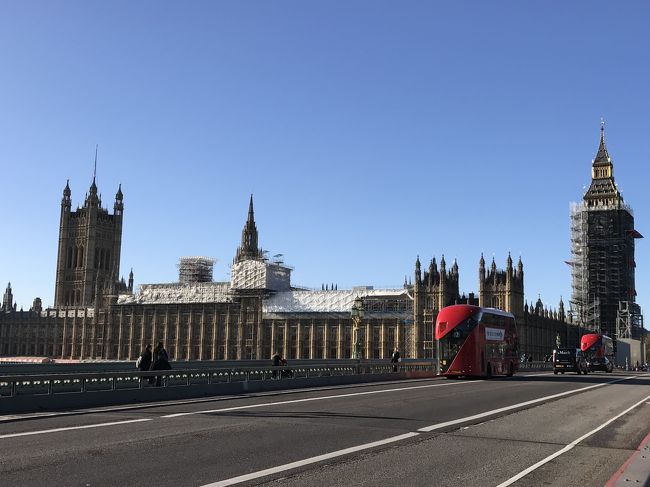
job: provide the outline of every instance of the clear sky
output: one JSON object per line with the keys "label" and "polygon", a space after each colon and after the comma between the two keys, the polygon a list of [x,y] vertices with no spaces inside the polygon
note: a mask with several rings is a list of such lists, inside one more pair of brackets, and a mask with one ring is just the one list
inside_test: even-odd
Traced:
{"label": "clear sky", "polygon": [[[68,177],[74,206],[81,205],[92,178],[95,144],[99,144],[97,183],[110,212],[119,182],[125,202],[121,273],[126,276],[132,266],[137,284],[176,281],[179,256],[204,255],[216,258],[215,279],[226,280],[246,217],[249,195],[253,192],[260,245],[294,267],[293,284],[320,289],[322,283],[337,283],[339,289],[358,285],[401,286],[405,275],[412,276],[418,254],[425,268],[432,257],[458,258],[462,292],[477,291],[480,254],[504,267],[508,252],[524,261],[526,298],[555,306],[570,296],[569,202],[579,200],[590,181],[591,162],[597,150],[601,116],[606,120],[606,139],[619,189],[635,210],[636,228],[650,238],[650,201],[648,194],[650,150],[650,4],[646,1],[446,1],[137,1],[0,1],[0,181],[2,185],[2,231],[0,241],[0,290],[11,280],[18,306],[28,308],[36,295],[47,305],[53,304],[60,201]],[[650,309],[649,239],[636,241],[638,303]]]}

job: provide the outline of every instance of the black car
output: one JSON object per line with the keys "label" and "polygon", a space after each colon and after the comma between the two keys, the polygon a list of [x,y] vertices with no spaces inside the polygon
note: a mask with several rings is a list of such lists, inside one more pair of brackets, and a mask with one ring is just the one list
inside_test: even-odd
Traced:
{"label": "black car", "polygon": [[609,373],[613,373],[613,363],[606,356],[601,358],[592,358],[588,360],[588,367],[589,371],[603,371]]}
{"label": "black car", "polygon": [[572,372],[587,374],[589,370],[589,366],[583,353],[580,349],[572,348],[560,348],[554,350],[552,355],[553,373],[555,374],[568,372]]}

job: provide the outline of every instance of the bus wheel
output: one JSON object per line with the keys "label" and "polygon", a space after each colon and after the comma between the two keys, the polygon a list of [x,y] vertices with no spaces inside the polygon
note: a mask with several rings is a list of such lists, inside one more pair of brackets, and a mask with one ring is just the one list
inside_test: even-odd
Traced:
{"label": "bus wheel", "polygon": [[514,373],[514,366],[512,362],[511,362],[509,366],[509,370],[507,374],[507,377],[512,377]]}
{"label": "bus wheel", "polygon": [[492,372],[490,363],[489,365],[488,363],[487,368],[486,376],[489,380],[492,376]]}
{"label": "bus wheel", "polygon": [[558,374],[558,371],[553,371],[553,374],[556,375]]}

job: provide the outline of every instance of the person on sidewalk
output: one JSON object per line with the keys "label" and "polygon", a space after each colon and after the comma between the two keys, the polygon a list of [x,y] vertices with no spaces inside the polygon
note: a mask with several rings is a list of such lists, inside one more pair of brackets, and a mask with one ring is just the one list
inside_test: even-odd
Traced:
{"label": "person on sidewalk", "polygon": [[391,358],[391,362],[393,365],[393,372],[397,372],[398,370],[398,365],[401,360],[400,352],[399,351],[397,347],[395,347]]}

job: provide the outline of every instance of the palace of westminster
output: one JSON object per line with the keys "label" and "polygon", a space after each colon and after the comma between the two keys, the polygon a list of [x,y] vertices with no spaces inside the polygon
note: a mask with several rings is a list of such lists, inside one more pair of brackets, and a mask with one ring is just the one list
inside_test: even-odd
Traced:
{"label": "palace of westminster", "polygon": [[[178,283],[143,284],[134,292],[132,271],[127,281],[119,278],[122,227],[124,208],[121,187],[116,192],[112,215],[102,204],[94,178],[82,207],[73,212],[70,186],[65,186],[61,205],[54,307],[44,310],[38,297],[29,311],[17,310],[8,284],[0,311],[0,356],[47,356],[60,359],[135,360],[147,344],[162,341],[173,360],[269,359],[276,351],[288,359],[341,359],[353,357],[354,347],[352,308],[364,310],[359,323],[362,358],[388,358],[396,346],[406,358],[432,357],[432,328],[440,308],[458,302],[503,309],[516,315],[520,351],[540,359],[556,346],[558,336],[562,343],[575,344],[583,328],[613,330],[616,308],[631,309],[633,318],[640,316],[634,290],[634,239],[641,237],[634,229],[632,215],[614,183],[612,163],[604,143],[604,133],[601,126],[600,147],[592,165],[592,184],[572,213],[572,313],[567,313],[561,299],[556,310],[544,306],[540,299],[533,306],[524,301],[524,271],[521,257],[516,264],[508,254],[505,269],[497,269],[494,258],[488,266],[481,255],[478,267],[478,294],[459,295],[459,267],[455,261],[448,267],[443,255],[438,264],[434,257],[424,269],[417,257],[413,276],[399,289],[352,288],[344,291],[333,285],[315,291],[291,285],[291,269],[278,259],[268,259],[259,246],[252,196],[238,249],[233,260],[230,282],[213,282],[212,273],[213,260],[206,258],[181,258]],[[606,286],[590,277],[597,274],[610,276]],[[614,247],[602,247],[605,240]],[[597,293],[604,286],[609,291]]]}

